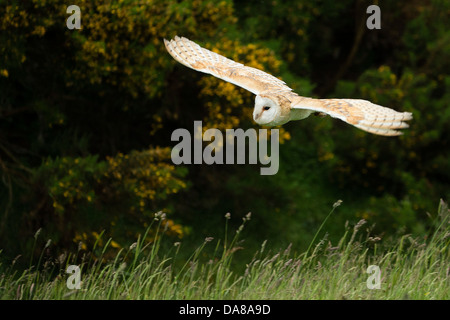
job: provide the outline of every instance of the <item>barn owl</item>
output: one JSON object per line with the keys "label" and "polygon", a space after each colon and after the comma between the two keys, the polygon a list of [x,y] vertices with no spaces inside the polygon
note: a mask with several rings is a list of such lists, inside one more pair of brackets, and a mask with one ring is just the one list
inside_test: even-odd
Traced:
{"label": "barn owl", "polygon": [[405,121],[412,120],[412,114],[408,112],[400,112],[374,104],[366,100],[356,99],[318,99],[299,96],[281,80],[261,70],[246,66],[204,48],[186,38],[177,36],[169,41],[164,39],[166,48],[173,58],[182,64],[197,71],[209,74],[239,86],[251,92],[256,95],[253,116],[254,121],[260,125],[269,126],[275,126],[282,125],[292,120],[299,120],[304,119],[314,113],[324,114],[341,120],[358,128],[374,134],[388,136],[395,136],[403,134],[396,130],[409,127]]}

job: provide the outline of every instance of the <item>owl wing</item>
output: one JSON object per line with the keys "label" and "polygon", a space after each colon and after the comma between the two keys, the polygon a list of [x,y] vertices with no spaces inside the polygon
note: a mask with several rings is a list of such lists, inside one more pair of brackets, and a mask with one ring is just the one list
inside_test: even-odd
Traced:
{"label": "owl wing", "polygon": [[166,48],[173,58],[182,64],[197,71],[207,73],[241,87],[257,95],[264,91],[281,92],[288,92],[292,90],[281,80],[269,74],[258,69],[246,66],[240,63],[236,62],[221,55],[201,47],[197,44],[183,37],[176,36],[172,41],[164,40]]}
{"label": "owl wing", "polygon": [[392,109],[378,105],[366,100],[352,99],[320,99],[306,98],[298,96],[291,104],[291,112],[294,112],[294,118],[296,110],[306,109],[324,113],[339,119],[365,131],[375,134],[389,136],[401,135],[403,133],[396,130],[410,127],[405,121],[412,120],[412,113],[406,112],[398,112]]}

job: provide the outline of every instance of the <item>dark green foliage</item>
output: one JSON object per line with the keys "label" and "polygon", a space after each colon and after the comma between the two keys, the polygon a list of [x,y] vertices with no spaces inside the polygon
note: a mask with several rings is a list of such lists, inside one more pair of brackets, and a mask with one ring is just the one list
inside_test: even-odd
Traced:
{"label": "dark green foliage", "polygon": [[[332,238],[340,233],[345,221],[363,218],[376,225],[376,233],[389,233],[403,227],[412,232],[423,233],[428,227],[427,211],[432,213],[437,200],[450,198],[450,47],[449,2],[444,0],[422,1],[378,1],[382,14],[382,30],[369,30],[365,27],[366,9],[373,2],[356,0],[288,1],[116,1],[105,3],[81,1],[82,30],[68,30],[65,25],[67,4],[61,0],[0,2],[0,248],[11,255],[23,252],[23,241],[41,227],[59,248],[71,249],[73,245],[103,231],[116,237],[121,247],[143,230],[156,211],[166,210],[171,224],[165,230],[176,239],[189,236],[187,230],[206,236],[213,230],[221,230],[225,212],[239,218],[251,210],[253,223],[245,230],[251,246],[269,238],[276,244],[294,243],[305,248],[334,202],[342,198],[343,204],[330,219],[326,228]],[[243,63],[262,68],[282,78],[299,94],[318,97],[363,98],[400,111],[411,111],[415,117],[403,137],[389,138],[368,134],[334,119],[313,117],[301,122],[289,123],[283,127],[284,143],[280,145],[280,170],[276,176],[259,176],[259,165],[219,166],[196,165],[177,167],[170,162],[171,132],[180,126],[191,130],[193,120],[203,120],[208,127],[257,127],[249,119],[254,97],[247,92],[181,66],[166,52],[162,40],[176,35],[185,36],[209,48],[214,48]]]}

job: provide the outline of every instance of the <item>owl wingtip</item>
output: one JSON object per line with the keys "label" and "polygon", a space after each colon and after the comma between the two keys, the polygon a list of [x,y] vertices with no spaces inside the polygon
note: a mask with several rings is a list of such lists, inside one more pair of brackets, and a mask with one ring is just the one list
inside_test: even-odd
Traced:
{"label": "owl wingtip", "polygon": [[406,112],[402,113],[404,114],[404,119],[402,120],[406,120],[406,121],[414,119],[413,118],[413,114],[410,112]]}
{"label": "owl wingtip", "polygon": [[[400,136],[404,135],[404,133],[400,131],[394,130],[390,130],[387,132],[379,133],[375,133],[375,134],[388,137],[393,137]],[[373,131],[372,133],[374,133]]]}

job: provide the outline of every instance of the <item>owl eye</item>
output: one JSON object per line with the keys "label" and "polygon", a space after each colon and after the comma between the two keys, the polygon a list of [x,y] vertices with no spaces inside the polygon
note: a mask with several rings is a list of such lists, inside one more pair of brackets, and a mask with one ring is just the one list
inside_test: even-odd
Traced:
{"label": "owl eye", "polygon": [[269,110],[271,108],[268,106],[264,106],[263,109],[265,111]]}

